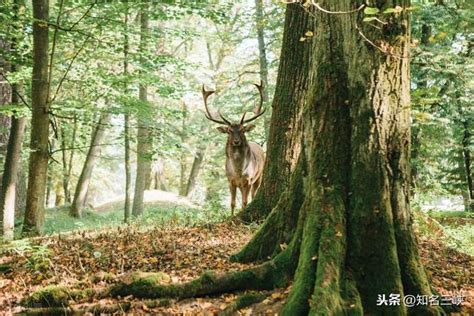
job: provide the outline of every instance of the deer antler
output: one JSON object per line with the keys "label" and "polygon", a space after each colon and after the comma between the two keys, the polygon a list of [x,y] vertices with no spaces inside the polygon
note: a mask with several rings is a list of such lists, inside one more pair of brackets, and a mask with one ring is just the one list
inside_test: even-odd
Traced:
{"label": "deer antler", "polygon": [[228,120],[224,118],[220,112],[218,112],[219,116],[220,116],[221,120],[215,118],[211,113],[208,108],[207,102],[207,98],[214,93],[215,93],[215,91],[209,90],[210,91],[205,90],[204,85],[202,87],[202,94],[203,96],[206,113],[206,118],[216,123],[226,125],[231,125],[231,124]]}
{"label": "deer antler", "polygon": [[263,100],[263,93],[264,85],[262,79],[259,86],[259,84],[254,84],[257,88],[259,90],[260,98],[260,102],[258,106],[254,109],[254,116],[250,118],[245,120],[245,117],[246,113],[244,113],[241,119],[240,124],[245,124],[250,122],[256,119],[265,113],[266,109],[265,108],[262,112]]}

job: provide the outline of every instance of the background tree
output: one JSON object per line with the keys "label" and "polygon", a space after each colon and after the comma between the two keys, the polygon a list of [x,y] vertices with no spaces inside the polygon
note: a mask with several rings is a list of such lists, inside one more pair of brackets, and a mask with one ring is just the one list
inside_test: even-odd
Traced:
{"label": "background tree", "polygon": [[[138,118],[137,147],[137,168],[135,186],[135,192],[133,202],[132,214],[135,216],[139,216],[143,213],[144,201],[143,203],[146,180],[150,172],[151,164],[150,150],[151,140],[151,135],[149,132],[149,127],[147,123],[148,119],[143,117]],[[142,69],[141,73],[144,77],[146,66],[146,60],[145,56],[148,44],[149,36],[149,28],[148,5],[146,1],[142,3],[142,7],[140,13],[140,52],[142,55],[140,61]],[[148,106],[147,84],[143,82],[140,84],[139,91],[139,98],[144,106]]]}
{"label": "background tree", "polygon": [[474,112],[470,101],[473,91],[468,78],[473,77],[472,69],[466,66],[472,56],[472,31],[466,21],[473,20],[472,7],[468,2],[454,2],[448,1],[441,3],[430,3],[414,13],[413,33],[419,44],[415,49],[415,58],[412,64],[413,82],[413,102],[414,106],[413,121],[413,133],[416,137],[413,149],[412,168],[415,172],[416,202],[423,203],[440,196],[456,195],[463,196],[467,210],[472,200],[472,170],[471,155],[473,144],[471,135]]}
{"label": "background tree", "polygon": [[49,28],[48,24],[49,14],[49,0],[40,0],[33,3],[33,18],[35,19],[33,23],[33,70],[31,88],[32,112],[31,127],[30,156],[29,160],[28,185],[26,200],[26,208],[23,229],[23,234],[28,235],[36,235],[41,233],[44,220],[44,213],[47,173],[49,154],[48,144],[49,134],[49,101],[48,66]]}
{"label": "background tree", "polygon": [[[22,192],[18,185],[24,175],[21,169],[22,167],[21,150],[26,122],[26,118],[21,116],[12,116],[11,121],[11,125],[3,173],[2,184],[0,187],[0,219],[3,223],[3,235],[6,240],[13,240],[14,230],[15,214],[21,213],[20,208],[25,204],[21,200],[25,196],[17,194]],[[23,37],[18,35],[14,32],[11,33],[15,34],[10,40],[10,53],[16,57],[11,62],[11,73],[19,73],[21,70],[21,65],[22,59],[20,58],[19,49]],[[19,0],[13,2],[13,19],[16,27],[23,29],[25,7],[23,1]],[[14,105],[19,105],[25,107],[21,99],[24,91],[22,82],[12,83],[11,90],[12,88],[11,103]]]}
{"label": "background tree", "polygon": [[86,205],[86,200],[93,169],[100,154],[101,148],[101,144],[105,137],[106,128],[110,118],[110,113],[102,113],[96,127],[91,136],[90,146],[88,152],[82,171],[77,184],[72,205],[71,206],[71,215],[80,218],[82,217],[82,210]]}

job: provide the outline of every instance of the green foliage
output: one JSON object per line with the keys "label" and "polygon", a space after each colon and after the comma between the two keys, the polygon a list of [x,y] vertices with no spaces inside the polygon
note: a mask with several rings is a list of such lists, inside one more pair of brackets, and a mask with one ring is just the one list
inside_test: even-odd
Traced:
{"label": "green foliage", "polygon": [[421,236],[443,243],[448,247],[470,255],[474,255],[474,215],[469,212],[462,212],[444,211],[438,210],[425,213],[416,208],[415,207],[414,214],[415,227]]}
{"label": "green foliage", "polygon": [[50,258],[52,254],[51,250],[49,249],[47,245],[36,245],[32,244],[30,240],[26,239],[22,239],[13,242],[2,249],[3,250],[8,251],[10,250],[15,252],[27,259],[25,265],[25,267],[35,272],[39,273],[48,269],[50,264]]}
{"label": "green foliage", "polygon": [[474,76],[474,69],[468,66],[472,61],[471,47],[474,36],[468,22],[474,20],[474,15],[467,2],[459,3],[448,1],[441,3],[420,3],[420,9],[413,14],[413,39],[416,46],[413,53],[412,76],[413,136],[413,148],[417,152],[412,160],[413,167],[417,172],[417,192],[429,192],[433,195],[446,194],[454,194],[459,195],[467,191],[466,172],[463,150],[473,152],[474,144],[472,137],[466,138],[466,134],[473,130],[474,112],[471,102],[474,96],[474,86],[472,80]]}
{"label": "green foliage", "polygon": [[[222,221],[230,215],[230,211],[220,208],[216,205],[210,205],[200,209],[196,209],[180,206],[174,206],[167,204],[156,205],[154,206],[147,206],[142,217],[132,219],[131,224],[141,228],[153,226],[161,226],[165,227],[171,225],[193,226]],[[61,233],[82,230],[97,230],[125,225],[123,222],[123,209],[114,209],[111,211],[97,212],[90,209],[86,209],[81,219],[70,218],[68,206],[66,206],[58,208],[48,209],[46,215],[46,219],[44,229],[46,234]]]}

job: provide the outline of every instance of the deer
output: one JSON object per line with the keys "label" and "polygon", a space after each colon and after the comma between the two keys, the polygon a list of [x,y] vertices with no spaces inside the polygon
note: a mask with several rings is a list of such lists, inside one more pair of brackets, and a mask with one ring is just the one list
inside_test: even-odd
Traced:
{"label": "deer", "polygon": [[208,109],[207,98],[216,92],[212,90],[207,90],[202,85],[202,93],[204,101],[205,111],[205,117],[209,120],[222,126],[216,127],[219,132],[227,135],[227,140],[225,150],[226,159],[225,168],[231,195],[231,216],[233,217],[236,204],[236,196],[237,188],[240,190],[242,198],[242,209],[245,209],[248,201],[249,190],[253,200],[262,180],[262,175],[265,159],[265,155],[264,151],[260,145],[252,141],[248,141],[245,134],[253,130],[256,126],[253,124],[248,124],[264,114],[265,108],[262,112],[263,100],[263,83],[261,80],[260,84],[254,84],[258,89],[260,96],[260,104],[254,108],[254,114],[251,118],[245,119],[246,113],[245,111],[238,123],[232,123],[227,119],[218,111],[219,118]]}

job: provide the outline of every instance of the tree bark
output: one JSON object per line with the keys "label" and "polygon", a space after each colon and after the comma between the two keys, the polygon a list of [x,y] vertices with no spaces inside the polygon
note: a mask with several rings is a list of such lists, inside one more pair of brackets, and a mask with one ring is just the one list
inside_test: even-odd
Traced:
{"label": "tree bark", "polygon": [[245,222],[265,219],[270,212],[275,206],[280,198],[281,193],[285,190],[288,185],[291,174],[295,169],[297,160],[301,150],[302,124],[302,110],[309,91],[309,81],[305,79],[310,78],[312,60],[310,56],[314,48],[306,42],[300,42],[300,38],[308,31],[314,31],[315,23],[309,14],[302,14],[295,9],[291,8],[286,13],[283,41],[289,44],[282,47],[275,93],[272,104],[273,111],[271,117],[265,164],[262,183],[254,199],[238,216]]}
{"label": "tree bark", "polygon": [[204,150],[200,149],[198,149],[195,154],[193,162],[189,176],[183,196],[189,196],[193,190],[195,186],[198,175],[204,159]]}
{"label": "tree bark", "polygon": [[[269,102],[268,81],[268,63],[266,54],[265,37],[264,32],[265,28],[264,7],[263,0],[255,0],[255,18],[256,24],[259,53],[260,77],[264,85],[268,89],[264,89],[263,96],[263,101],[265,105]],[[264,115],[264,123],[265,127],[270,125],[269,117]],[[269,129],[265,128],[265,132],[266,140],[268,137],[268,130]]]}
{"label": "tree bark", "polygon": [[[0,38],[0,51],[5,52],[4,54],[0,54],[0,106],[11,103],[12,90],[10,85],[4,78],[5,74],[10,71],[10,61],[4,57],[7,56],[7,52],[11,51],[9,39]],[[9,132],[11,123],[11,119],[8,115],[0,114],[0,164],[3,165],[7,150],[7,145],[9,138]],[[0,188],[1,190],[2,174],[0,169]]]}
{"label": "tree bark", "polygon": [[[24,197],[21,185],[24,175],[21,169],[22,165],[21,160],[21,151],[26,121],[25,117],[12,117],[10,130],[3,172],[2,183],[0,187],[0,221],[3,223],[1,229],[5,240],[12,240],[14,236],[14,227],[16,216],[20,211],[19,209],[24,203],[18,199]],[[13,2],[13,16],[18,27],[23,27],[23,18],[19,16],[24,7],[23,1],[19,0]],[[22,104],[18,95],[23,95],[23,84],[19,82],[12,85],[11,104]],[[18,45],[19,38],[13,37],[10,45],[13,52]],[[11,65],[11,73],[19,72],[21,66],[15,63]]]}
{"label": "tree bark", "polygon": [[[180,159],[180,176],[179,191],[179,195],[186,196],[187,182],[187,149],[184,148],[184,146],[181,146]],[[184,145],[186,141],[186,127],[187,109],[186,104],[182,101],[181,110],[182,115],[181,120],[181,128],[180,135],[181,145]]]}
{"label": "tree bark", "polygon": [[[70,149],[67,148],[66,136],[66,132],[64,127],[65,126],[61,125],[61,135],[62,157],[63,177],[62,182],[62,186],[64,198],[64,203],[71,203],[70,181],[72,174],[72,167],[73,159],[75,151],[72,147],[73,147],[76,141],[77,129],[78,129],[77,114],[74,114],[73,121],[73,130],[70,142]],[[68,158],[67,152],[71,152],[70,153]]]}
{"label": "tree bark", "polygon": [[471,134],[469,125],[470,121],[466,118],[464,122],[462,122],[463,130],[463,134],[462,143],[463,149],[462,149],[464,164],[464,168],[466,176],[467,187],[468,189],[469,205],[468,209],[472,212],[474,212],[474,189],[472,167],[472,161],[470,148],[471,140]]}
{"label": "tree bark", "polygon": [[[13,118],[7,150],[7,155],[5,160],[4,171],[2,182],[2,188],[0,194],[0,214],[2,214],[3,222],[3,235],[5,240],[13,240],[15,216],[18,176],[20,174],[21,160],[21,151],[26,120],[25,118]],[[15,97],[12,98],[15,102]]]}
{"label": "tree bark", "polygon": [[33,64],[32,83],[31,88],[32,92],[32,109],[30,150],[28,184],[25,216],[23,230],[23,235],[37,235],[41,234],[44,221],[44,215],[45,193],[47,177],[47,171],[49,155],[48,148],[49,126],[48,81],[48,62],[49,28],[47,23],[49,16],[49,0],[39,0],[33,2]]}
{"label": "tree bark", "polygon": [[[138,119],[137,148],[137,169],[135,185],[135,192],[133,202],[132,214],[135,216],[141,216],[144,208],[144,194],[147,178],[150,172],[151,164],[150,150],[151,144],[151,136],[146,118],[140,117]],[[148,4],[143,1],[140,14],[140,48],[139,48],[141,55],[140,62],[143,68],[146,61],[144,54],[146,54],[149,29]],[[147,86],[141,82],[139,89],[139,99],[145,104],[148,102],[147,97]]]}
{"label": "tree bark", "polygon": [[[216,275],[207,273],[194,281],[174,285],[162,285],[152,277],[136,278],[130,283],[119,283],[110,290],[113,295],[144,297],[194,297],[248,289],[265,289],[284,286],[294,278],[289,296],[281,314],[286,315],[417,315],[439,315],[443,313],[439,306],[416,306],[409,308],[402,303],[404,295],[431,295],[431,290],[419,258],[409,206],[410,93],[408,49],[410,44],[408,12],[393,16],[385,27],[379,30],[363,24],[363,15],[358,12],[343,14],[329,14],[313,7],[309,7],[318,22],[315,31],[315,36],[298,44],[301,50],[303,45],[313,45],[311,77],[303,78],[311,88],[305,105],[303,150],[287,191],[281,196],[289,199],[273,209],[272,213],[283,212],[288,206],[297,202],[291,191],[297,190],[297,180],[301,178],[303,191],[298,209],[292,211],[299,214],[289,245],[281,245],[282,250],[269,261],[245,270]],[[354,10],[365,2],[350,0],[325,0],[318,3],[322,8],[333,12]],[[287,18],[293,17],[300,21],[309,16],[298,4],[288,4]],[[377,299],[391,294],[400,294],[400,305],[377,304]],[[409,7],[409,1],[378,1],[377,6],[381,11],[392,6]],[[390,49],[384,53],[361,38],[361,34]],[[275,226],[266,226],[273,234],[283,228]],[[284,41],[283,46],[294,45],[291,41]],[[261,247],[270,246],[262,242]]]}
{"label": "tree bark", "polygon": [[[125,189],[124,212],[124,222],[129,224],[131,217],[131,209],[132,189],[131,185],[132,179],[131,170],[130,147],[130,114],[125,112],[124,117],[124,145],[125,155],[124,159],[125,167]],[[125,92],[128,92],[128,85],[126,82],[128,74],[128,56],[129,50],[128,27],[128,1],[125,1],[126,11],[125,9],[124,26],[124,30],[123,32],[124,38],[123,55],[124,53],[123,71],[125,83]]]}
{"label": "tree bark", "polygon": [[74,217],[81,218],[83,208],[86,204],[87,194],[92,175],[92,172],[97,160],[100,155],[101,147],[100,147],[105,135],[106,125],[110,118],[110,113],[102,113],[91,138],[91,143],[82,171],[77,184],[72,205],[71,206],[70,214]]}

